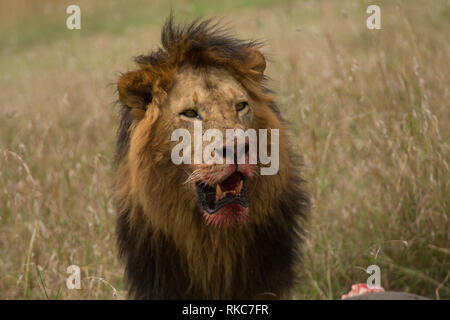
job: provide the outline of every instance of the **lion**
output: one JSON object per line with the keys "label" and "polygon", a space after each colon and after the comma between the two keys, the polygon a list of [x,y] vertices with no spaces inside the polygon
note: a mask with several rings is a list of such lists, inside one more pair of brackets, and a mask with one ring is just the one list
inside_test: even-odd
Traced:
{"label": "lion", "polygon": [[[119,254],[125,265],[125,277],[129,298],[138,299],[282,299],[291,298],[299,278],[304,227],[309,209],[309,197],[300,174],[301,161],[289,143],[289,134],[281,113],[274,102],[275,94],[265,86],[266,61],[261,51],[261,42],[239,40],[231,36],[228,30],[213,20],[198,20],[186,25],[176,25],[171,15],[163,26],[161,38],[162,46],[149,54],[136,57],[137,69],[121,75],[117,87],[121,110],[117,142],[115,188],[114,197],[118,215],[116,232]],[[213,128],[223,132],[229,129],[266,129],[269,135],[275,129],[279,129],[279,171],[272,175],[260,175],[261,163],[186,164],[174,165],[171,156],[176,141],[172,141],[171,134],[177,129],[184,128],[192,134],[195,122],[203,125],[202,131]],[[240,149],[248,160],[248,142],[239,145],[234,140],[232,145],[223,144],[225,150],[229,148]]]}

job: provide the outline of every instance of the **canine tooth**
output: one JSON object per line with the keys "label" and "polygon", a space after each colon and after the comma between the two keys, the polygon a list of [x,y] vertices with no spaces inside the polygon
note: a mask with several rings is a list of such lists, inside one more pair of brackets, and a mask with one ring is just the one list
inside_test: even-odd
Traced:
{"label": "canine tooth", "polygon": [[223,193],[221,189],[219,184],[217,184],[216,187],[216,196],[220,197],[222,194]]}
{"label": "canine tooth", "polygon": [[238,194],[239,193],[240,193],[243,187],[243,180],[241,180],[236,190]]}

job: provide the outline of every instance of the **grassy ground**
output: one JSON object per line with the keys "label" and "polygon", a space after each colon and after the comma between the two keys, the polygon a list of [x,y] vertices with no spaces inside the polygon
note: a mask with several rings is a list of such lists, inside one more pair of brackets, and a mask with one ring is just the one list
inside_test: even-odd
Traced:
{"label": "grassy ground", "polygon": [[[115,214],[111,201],[112,162],[117,121],[114,86],[119,74],[133,68],[132,57],[158,46],[160,26],[172,6],[179,22],[201,15],[218,15],[225,18],[239,35],[246,38],[266,38],[265,52],[270,58],[268,71],[272,86],[279,94],[278,104],[286,114],[295,135],[293,142],[304,156],[305,169],[314,205],[308,229],[302,285],[298,289],[298,298],[337,299],[355,283],[367,281],[365,270],[372,263],[381,267],[382,286],[391,290],[406,291],[442,299],[450,299],[449,142],[450,102],[450,9],[448,1],[377,1],[382,11],[382,30],[368,30],[365,25],[367,1],[231,1],[221,5],[211,1],[76,1],[82,9],[82,31],[70,31],[65,28],[65,7],[75,1],[0,1],[0,213],[0,298],[9,299],[110,299],[123,297],[122,267],[117,260],[113,234]],[[82,273],[82,290],[66,289],[66,268],[72,264],[80,265]]]}

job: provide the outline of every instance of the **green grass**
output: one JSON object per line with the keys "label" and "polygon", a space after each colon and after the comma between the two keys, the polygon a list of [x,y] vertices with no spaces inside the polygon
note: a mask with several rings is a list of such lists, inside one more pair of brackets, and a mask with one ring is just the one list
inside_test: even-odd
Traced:
{"label": "green grass", "polygon": [[[97,2],[93,5],[85,1],[80,4],[82,20],[81,30],[75,32],[64,27],[68,16],[65,12],[65,8],[73,2],[67,1],[62,1],[58,3],[48,1],[47,5],[52,9],[52,15],[46,14],[44,5],[38,7],[35,11],[31,12],[22,19],[16,21],[6,29],[0,32],[0,43],[5,47],[14,52],[24,50],[37,44],[48,45],[57,40],[69,41],[94,34],[99,35],[118,35],[133,32],[138,28],[161,25],[172,10],[175,15],[190,19],[211,14],[219,14],[255,7],[262,8],[273,4],[275,2],[268,0],[249,0],[243,1],[235,0],[222,2],[205,0],[183,1],[176,5],[171,5],[170,2],[158,0],[151,1],[133,0],[125,2],[114,2],[102,0]],[[280,2],[288,2],[291,0],[283,0]],[[86,6],[90,10],[83,10]]]}

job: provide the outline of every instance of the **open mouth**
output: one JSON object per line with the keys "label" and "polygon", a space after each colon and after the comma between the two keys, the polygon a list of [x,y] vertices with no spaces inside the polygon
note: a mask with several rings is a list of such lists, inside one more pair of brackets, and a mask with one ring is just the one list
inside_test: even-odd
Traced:
{"label": "open mouth", "polygon": [[212,215],[225,206],[233,204],[243,206],[241,207],[248,208],[248,200],[247,185],[245,177],[239,172],[235,172],[229,176],[229,177],[213,186],[208,185],[200,181],[196,183],[196,188],[203,208],[207,213]]}

